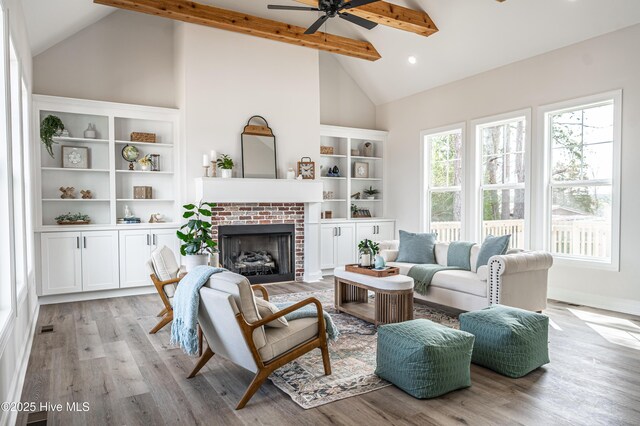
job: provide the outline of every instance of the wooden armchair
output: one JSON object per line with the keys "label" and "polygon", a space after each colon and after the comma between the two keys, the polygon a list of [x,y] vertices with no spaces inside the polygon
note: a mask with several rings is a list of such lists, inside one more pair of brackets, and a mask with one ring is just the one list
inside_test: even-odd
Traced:
{"label": "wooden armchair", "polygon": [[[253,290],[261,291],[264,299],[268,301],[268,292],[263,286],[251,286],[246,277],[227,271],[213,275],[208,285],[200,290],[199,322],[208,343],[207,348],[188,377],[193,378],[215,353],[255,373],[255,377],[235,409],[242,409],[273,371],[316,348],[321,350],[325,375],[331,374],[330,360],[327,344],[325,325],[321,303],[316,298],[308,298],[267,317],[260,318],[255,302]],[[311,318],[302,318],[288,321],[289,326],[280,328],[265,327],[266,324],[309,304],[316,305],[316,315]]]}

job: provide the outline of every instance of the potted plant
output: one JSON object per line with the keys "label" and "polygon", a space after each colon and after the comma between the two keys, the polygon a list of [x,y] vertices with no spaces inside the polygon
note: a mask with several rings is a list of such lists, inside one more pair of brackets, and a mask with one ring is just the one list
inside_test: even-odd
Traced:
{"label": "potted plant", "polygon": [[152,165],[152,162],[150,154],[148,154],[139,159],[138,162],[140,164],[142,172],[143,171],[149,171]]}
{"label": "potted plant", "polygon": [[380,191],[376,189],[374,189],[371,185],[370,188],[366,189],[363,190],[363,192],[366,196],[367,199],[371,200],[375,199],[375,196],[380,193]]}
{"label": "potted plant", "polygon": [[49,115],[44,118],[41,124],[40,131],[40,135],[42,143],[44,144],[50,156],[54,159],[54,156],[52,148],[54,143],[57,143],[52,138],[60,132],[61,132],[65,129],[64,125],[62,121],[58,116]]}
{"label": "potted plant", "polygon": [[223,153],[216,161],[217,167],[221,168],[221,178],[232,178],[232,170],[234,166],[234,163],[230,156]]}
{"label": "potted plant", "polygon": [[84,225],[90,223],[90,218],[88,215],[81,213],[77,213],[73,214],[69,212],[70,213],[58,215],[55,219],[58,225]]}
{"label": "potted plant", "polygon": [[217,244],[212,238],[211,230],[212,224],[203,218],[206,217],[212,217],[211,209],[216,203],[201,202],[197,205],[193,204],[187,204],[182,207],[186,210],[183,214],[183,218],[188,219],[188,222],[182,226],[177,232],[177,236],[183,243],[180,248],[180,252],[185,258],[185,264],[187,273],[196,266],[202,265],[206,265],[209,256],[217,252]]}
{"label": "potted plant", "polygon": [[368,239],[366,239],[359,242],[358,248],[360,255],[360,266],[369,268],[372,264],[372,260],[379,251],[379,245],[376,243]]}

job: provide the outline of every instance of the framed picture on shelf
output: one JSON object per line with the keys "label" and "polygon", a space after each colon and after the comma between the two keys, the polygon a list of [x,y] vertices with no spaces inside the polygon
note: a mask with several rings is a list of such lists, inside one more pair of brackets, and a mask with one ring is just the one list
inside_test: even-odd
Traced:
{"label": "framed picture on shelf", "polygon": [[67,146],[61,146],[62,154],[62,168],[68,168],[89,169],[89,148],[85,147]]}
{"label": "framed picture on shelf", "polygon": [[369,176],[369,164],[365,162],[355,162],[354,165],[354,177],[357,178],[368,178]]}

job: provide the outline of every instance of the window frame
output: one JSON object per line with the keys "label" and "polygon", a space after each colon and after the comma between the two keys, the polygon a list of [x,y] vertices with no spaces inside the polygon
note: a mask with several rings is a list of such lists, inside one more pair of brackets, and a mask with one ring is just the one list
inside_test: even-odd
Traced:
{"label": "window frame", "polygon": [[[544,209],[539,226],[542,231],[542,246],[553,255],[555,264],[615,271],[619,271],[620,251],[620,227],[621,147],[622,125],[622,89],[602,93],[559,102],[542,106],[538,110],[539,131],[541,136],[543,149],[543,186],[542,195],[544,203]],[[551,178],[552,158],[550,117],[555,114],[592,107],[612,101],[613,107],[613,148],[612,157],[613,161],[611,179],[594,179],[577,182],[565,182],[558,184],[553,184]],[[606,185],[611,187],[611,256],[609,260],[602,260],[580,256],[555,253],[551,251],[552,195],[553,187],[571,186],[578,183],[582,183],[589,187]]]}
{"label": "window frame", "polygon": [[[449,187],[435,187],[439,193],[448,190],[455,190],[460,192],[461,196],[461,221],[460,238],[462,240],[467,238],[468,227],[466,221],[466,208],[467,206],[466,193],[467,172],[466,167],[467,148],[466,133],[466,123],[462,122],[454,124],[426,130],[420,131],[420,159],[421,165],[420,206],[421,232],[431,232],[431,159],[431,145],[426,138],[459,131],[461,135],[461,140],[462,146],[460,159],[462,175],[461,184],[459,188],[455,186]],[[426,160],[428,155],[429,161]]]}
{"label": "window frame", "polygon": [[483,167],[482,162],[483,156],[481,132],[484,127],[506,124],[515,120],[524,119],[525,123],[524,159],[525,175],[524,185],[520,183],[490,185],[495,189],[520,189],[524,187],[525,194],[523,246],[523,250],[530,250],[532,243],[531,239],[532,231],[531,209],[532,193],[532,160],[531,145],[532,135],[531,108],[527,108],[473,120],[469,122],[470,132],[473,136],[473,142],[470,149],[470,157],[474,160],[469,162],[472,169],[469,173],[473,180],[470,186],[475,189],[471,193],[472,218],[471,225],[471,234],[478,243],[482,243],[483,217],[483,192],[487,190],[483,180]]}

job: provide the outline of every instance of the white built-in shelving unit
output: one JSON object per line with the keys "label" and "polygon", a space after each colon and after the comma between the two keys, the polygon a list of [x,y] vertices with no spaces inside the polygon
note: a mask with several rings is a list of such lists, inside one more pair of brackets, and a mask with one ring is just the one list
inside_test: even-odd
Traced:
{"label": "white built-in shelving unit", "polygon": [[[91,219],[91,224],[81,229],[127,229],[129,225],[117,225],[117,219],[124,216],[125,205],[144,222],[148,222],[152,213],[162,213],[167,223],[147,225],[165,228],[179,220],[178,180],[179,154],[177,149],[178,127],[178,111],[170,109],[34,95],[34,135],[39,135],[39,123],[48,115],[54,115],[60,118],[71,136],[54,138],[54,158],[50,156],[38,138],[33,139],[37,168],[36,187],[36,229],[41,231],[54,230],[72,230],[56,224],[55,217],[66,212],[88,214]],[[142,171],[137,162],[133,171],[129,171],[129,163],[122,158],[121,151],[127,145],[134,145],[140,152],[140,157],[149,154],[160,154],[160,171]],[[85,169],[63,168],[61,154],[62,146],[87,147],[89,152],[89,167]],[[156,143],[128,141],[132,132],[156,133]],[[153,199],[134,199],[133,186],[152,186]],[[75,187],[77,199],[61,199],[59,187]],[[97,133],[95,139],[82,137],[90,122],[94,125]],[[80,193],[83,189],[92,191],[93,199],[82,199]]]}
{"label": "white built-in shelving unit", "polygon": [[[331,219],[325,219],[324,222],[351,220],[360,220],[360,218],[352,218],[350,205],[354,204],[360,208],[368,209],[371,213],[371,219],[384,218],[384,193],[383,189],[385,144],[387,136],[387,132],[382,131],[323,125],[321,129],[321,146],[328,146],[333,147],[334,154],[320,154],[320,177],[324,184],[324,190],[333,192],[333,199],[325,199],[321,210],[333,212]],[[354,170],[356,163],[365,163],[369,169],[367,178],[357,178]],[[362,150],[362,145],[367,142],[373,143],[373,156],[361,156]],[[363,191],[370,187],[377,189],[381,192],[372,200],[366,199]],[[327,176],[328,171],[337,165],[341,175],[337,177]],[[354,199],[350,197],[359,191],[361,195],[360,199]],[[358,155],[352,155],[352,150],[358,150]]]}

